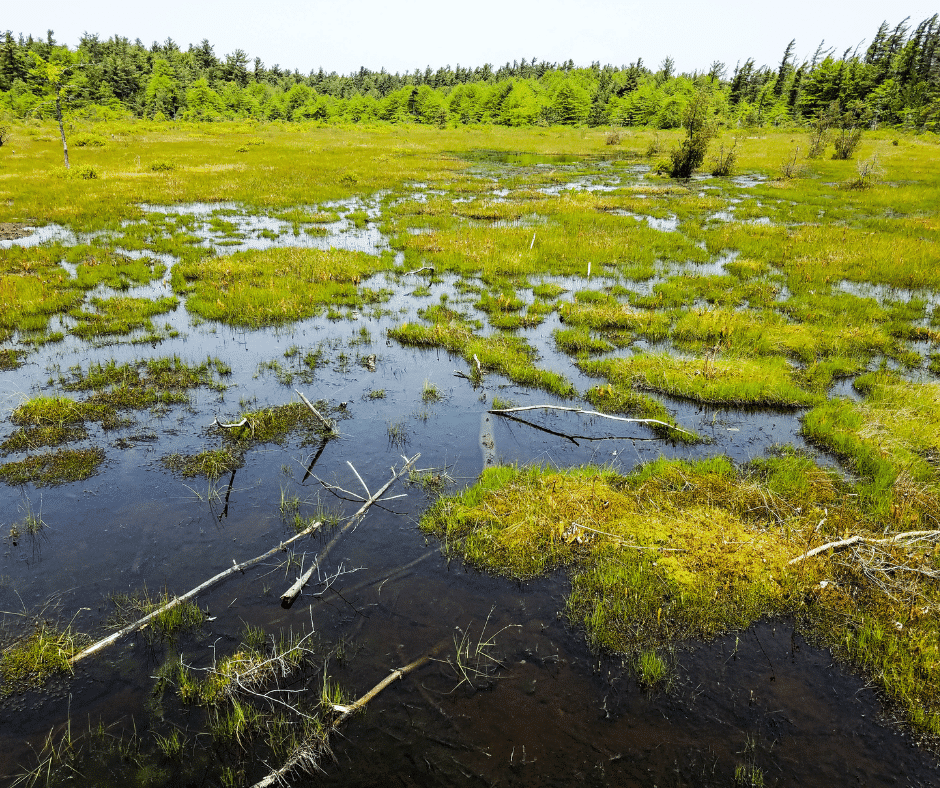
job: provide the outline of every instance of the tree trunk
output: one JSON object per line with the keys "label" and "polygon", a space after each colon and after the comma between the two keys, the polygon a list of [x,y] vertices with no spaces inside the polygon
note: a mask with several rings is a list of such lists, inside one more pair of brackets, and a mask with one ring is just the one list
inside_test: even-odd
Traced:
{"label": "tree trunk", "polygon": [[64,161],[66,169],[70,169],[69,157],[68,152],[66,137],[64,129],[60,98],[57,92],[55,103],[56,109],[56,115],[62,140],[64,156]]}

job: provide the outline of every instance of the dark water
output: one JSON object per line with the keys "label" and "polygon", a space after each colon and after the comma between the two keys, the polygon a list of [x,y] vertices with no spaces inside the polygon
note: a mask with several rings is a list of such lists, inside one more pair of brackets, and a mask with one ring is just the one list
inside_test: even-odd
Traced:
{"label": "dark water", "polygon": [[[315,629],[326,641],[348,640],[353,656],[334,675],[354,696],[440,641],[493,634],[501,668],[473,689],[445,662],[434,662],[387,690],[333,739],[336,761],[324,763],[325,774],[295,784],[378,785],[730,785],[737,765],[754,762],[769,785],[931,785],[940,782],[933,758],[887,720],[873,691],[822,652],[806,646],[785,622],[768,622],[708,645],[694,644],[676,654],[678,678],[670,693],[646,694],[618,659],[596,658],[562,616],[565,581],[561,575],[521,585],[449,565],[415,525],[430,499],[418,488],[400,484],[391,491],[408,496],[377,509],[329,555],[331,568],[347,568],[335,591],[314,599],[312,589],[289,611],[277,599],[294,578],[274,561],[227,580],[198,599],[213,618],[185,651],[194,662],[234,647],[246,621],[270,631]],[[7,528],[33,510],[49,525],[40,540],[4,541],[0,606],[7,625],[42,611],[85,632],[99,632],[112,609],[110,594],[147,589],[181,593],[237,562],[260,554],[292,533],[279,514],[282,496],[297,496],[306,515],[323,506],[348,515],[359,505],[334,499],[306,470],[317,448],[292,441],[255,447],[231,481],[180,480],[162,468],[161,456],[219,446],[207,430],[214,417],[230,421],[240,410],[295,401],[294,385],[310,398],[347,403],[340,438],[327,444],[313,470],[318,477],[351,491],[360,487],[349,461],[374,491],[407,456],[420,452],[419,468],[445,469],[458,488],[474,481],[487,460],[554,465],[607,464],[624,471],[658,456],[696,458],[725,453],[740,463],[764,455],[776,443],[807,448],[799,435],[799,412],[745,412],[666,401],[680,422],[711,441],[691,448],[655,441],[644,427],[555,412],[528,413],[526,419],[556,432],[619,439],[574,442],[486,414],[494,395],[519,405],[562,403],[491,374],[477,390],[453,372],[468,372],[465,362],[442,351],[406,349],[386,341],[385,330],[446,293],[458,299],[450,282],[431,285],[431,297],[409,296],[417,282],[367,282],[396,289],[387,315],[334,322],[315,317],[286,330],[249,332],[191,322],[183,307],[168,318],[182,335],[155,348],[124,345],[95,349],[71,340],[33,352],[24,367],[0,376],[0,396],[6,417],[23,396],[56,390],[45,381],[75,364],[178,354],[191,363],[216,354],[234,368],[226,394],[197,392],[191,407],[137,414],[133,427],[103,434],[92,425],[89,443],[105,447],[108,458],[97,477],[58,488],[0,490],[0,522]],[[0,703],[0,779],[8,784],[56,725],[85,729],[98,721],[146,731],[151,678],[166,653],[138,635],[80,666],[74,677],[58,677],[46,692],[13,696]],[[304,352],[322,346],[329,361],[308,384],[284,385],[258,367],[294,346]],[[552,347],[552,320],[527,335],[543,355],[540,365],[567,374],[581,391],[593,383]],[[422,400],[425,380],[445,395],[436,403]],[[327,537],[316,537],[299,547],[313,555]],[[374,373],[358,361],[375,353]],[[8,419],[0,425],[0,440],[13,431]]]}

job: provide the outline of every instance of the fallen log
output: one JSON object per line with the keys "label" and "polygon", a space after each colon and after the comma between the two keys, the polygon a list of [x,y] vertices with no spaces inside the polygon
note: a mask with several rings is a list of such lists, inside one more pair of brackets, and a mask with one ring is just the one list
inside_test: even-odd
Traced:
{"label": "fallen log", "polygon": [[933,530],[929,531],[919,531],[899,533],[891,537],[883,538],[875,538],[858,535],[825,544],[808,551],[787,562],[791,565],[829,550],[836,550],[860,543],[877,544],[885,544],[896,543],[907,539],[940,538],[940,530]]}
{"label": "fallen log", "polygon": [[242,572],[246,569],[282,551],[290,544],[313,532],[321,527],[322,523],[318,520],[302,531],[263,554],[240,564],[235,564],[233,559],[233,566],[211,578],[195,588],[182,595],[176,597],[138,620],[92,645],[70,658],[69,663],[73,665],[84,658],[94,654],[144,626],[162,613],[185,601],[190,599],[236,572]]}
{"label": "fallen log", "polygon": [[657,437],[653,438],[633,436],[618,436],[614,435],[592,436],[573,434],[569,434],[551,429],[524,419],[519,418],[509,413],[500,412],[491,410],[489,412],[530,427],[537,430],[559,437],[564,438],[579,447],[578,440],[590,442],[598,442],[608,440],[626,440],[644,442],[650,442],[663,440],[663,438]]}
{"label": "fallen log", "polygon": [[[281,606],[288,609],[294,602],[316,569],[345,532],[357,525],[369,508],[380,499],[395,482],[410,469],[421,455],[417,454],[410,459],[404,458],[406,462],[399,471],[392,470],[392,478],[379,490],[368,498],[359,509],[333,537],[333,538],[319,555],[309,570],[299,577],[281,597]],[[368,494],[368,489],[358,473],[353,469]]]}
{"label": "fallen log", "polygon": [[655,424],[660,425],[674,431],[689,435],[693,434],[674,425],[655,419],[633,418],[621,417],[596,411],[579,408],[551,405],[546,405],[523,406],[499,409],[492,409],[488,412],[497,415],[503,415],[532,410],[556,410],[603,418],[628,423]]}

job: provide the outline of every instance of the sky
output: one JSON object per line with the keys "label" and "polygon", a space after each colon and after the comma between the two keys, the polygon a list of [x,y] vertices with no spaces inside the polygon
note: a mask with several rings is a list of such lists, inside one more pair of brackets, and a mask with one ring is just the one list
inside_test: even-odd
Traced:
{"label": "sky", "polygon": [[785,3],[757,3],[752,0],[713,0],[709,2],[577,0],[476,0],[460,3],[399,0],[347,0],[334,2],[283,0],[271,4],[257,0],[164,0],[158,2],[40,0],[6,4],[0,16],[0,30],[43,38],[51,28],[57,41],[74,48],[85,31],[106,40],[116,34],[148,45],[171,38],[184,49],[207,38],[220,58],[240,48],[269,67],[276,64],[305,74],[320,69],[346,74],[361,68],[402,72],[426,67],[499,65],[524,58],[560,62],[572,59],[576,65],[602,64],[625,65],[640,59],[654,70],[670,55],[678,72],[707,71],[715,59],[726,64],[730,75],[736,64],[752,56],[758,65],[777,66],[790,39],[796,39],[796,59],[810,58],[822,40],[839,54],[860,44],[863,51],[883,20],[893,26],[909,15],[913,26],[938,10],[918,0],[887,3],[870,0],[789,0]]}

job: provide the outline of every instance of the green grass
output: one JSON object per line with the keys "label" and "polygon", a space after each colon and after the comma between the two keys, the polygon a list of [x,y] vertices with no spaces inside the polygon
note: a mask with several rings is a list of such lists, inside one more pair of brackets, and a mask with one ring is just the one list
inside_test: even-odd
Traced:
{"label": "green grass", "polygon": [[199,262],[177,264],[173,270],[173,283],[177,292],[188,294],[186,305],[188,310],[202,318],[242,326],[256,327],[294,322],[324,311],[327,306],[359,307],[384,300],[387,295],[359,287],[362,280],[390,266],[389,258],[334,249],[324,251],[294,248],[280,248],[267,250],[243,252]]}
{"label": "green grass", "polygon": [[[208,449],[192,454],[170,454],[162,458],[163,465],[172,472],[184,477],[201,476],[213,481],[243,466],[246,454],[251,448],[266,443],[282,443],[295,433],[302,433],[304,445],[335,437],[338,433],[318,420],[302,402],[293,402],[282,405],[244,412],[231,423],[246,421],[244,425],[227,429],[214,426],[213,433],[221,436],[222,446],[216,449]],[[315,405],[319,413],[326,418],[335,417],[342,412],[319,400]]]}
{"label": "green grass", "polygon": [[214,480],[237,469],[244,464],[243,453],[228,447],[224,447],[219,449],[203,451],[192,455],[172,454],[162,457],[162,462],[167,469],[183,477],[195,477],[200,476]]}
{"label": "green grass", "polygon": [[389,329],[388,336],[404,345],[423,347],[443,347],[454,353],[461,355],[470,367],[469,376],[479,378],[481,369],[483,374],[490,371],[497,372],[520,384],[542,389],[561,397],[571,397],[577,394],[572,384],[563,376],[558,373],[540,369],[535,365],[536,353],[524,339],[501,332],[484,337],[474,335],[472,326],[457,319],[441,320],[430,326],[408,323]]}
{"label": "green grass", "polygon": [[[421,527],[442,539],[445,552],[482,569],[525,579],[563,567],[572,583],[565,607],[570,620],[583,628],[593,648],[630,654],[642,684],[656,683],[669,675],[660,655],[690,640],[745,628],[765,615],[793,615],[802,629],[866,672],[920,731],[940,734],[940,688],[933,679],[940,666],[940,621],[933,608],[940,591],[929,577],[908,575],[893,588],[901,595],[885,595],[881,579],[872,576],[848,554],[824,554],[791,566],[790,560],[811,546],[855,533],[881,537],[883,523],[846,481],[792,451],[738,468],[721,458],[694,463],[659,460],[622,476],[610,470],[590,467],[566,470],[500,467],[486,470],[476,484],[464,492],[440,499],[424,516]],[[889,547],[893,564],[940,569],[940,557],[931,542],[903,550]]]}
{"label": "green grass", "polygon": [[798,407],[811,405],[818,401],[818,395],[803,389],[795,383],[791,369],[783,359],[773,358],[750,359],[746,358],[715,359],[665,355],[650,355],[642,354],[596,362],[583,362],[581,366],[586,373],[604,377],[621,387],[629,386],[636,389],[656,392],[709,404],[774,407]]}
{"label": "green grass", "polygon": [[869,505],[888,521],[903,527],[924,523],[925,527],[935,527],[940,499],[940,480],[937,470],[940,449],[940,383],[909,383],[893,372],[884,369],[858,378],[854,386],[866,396],[861,402],[843,398],[825,401],[807,413],[802,427],[806,437],[841,456],[863,479],[859,489]]}
{"label": "green grass", "polygon": [[[0,349],[0,371],[5,371],[15,369],[22,365],[22,360],[26,355],[25,351],[10,348]],[[0,335],[1,340],[3,335]]]}
{"label": "green grass", "polygon": [[58,485],[87,479],[96,474],[105,457],[104,451],[98,447],[87,449],[62,449],[55,452],[28,456],[23,460],[0,465],[0,481],[13,486],[33,483],[37,487]]}
{"label": "green grass", "polygon": [[136,330],[145,330],[152,334],[156,331],[150,318],[174,310],[178,305],[178,299],[174,297],[166,297],[155,300],[143,298],[114,297],[106,299],[94,298],[90,301],[97,311],[73,310],[69,314],[78,321],[77,325],[72,329],[72,333],[86,340],[97,337],[115,335],[128,334]]}
{"label": "green grass", "polygon": [[15,692],[22,692],[27,689],[41,687],[48,677],[55,673],[72,673],[69,660],[80,648],[85,639],[78,635],[69,628],[60,629],[46,622],[38,622],[29,634],[4,647],[0,655],[0,697],[6,697]]}
{"label": "green grass", "polygon": [[83,440],[88,437],[88,432],[84,427],[62,423],[54,423],[41,426],[23,428],[15,431],[0,444],[0,452],[7,454],[32,450],[46,446],[57,446],[67,443]]}

